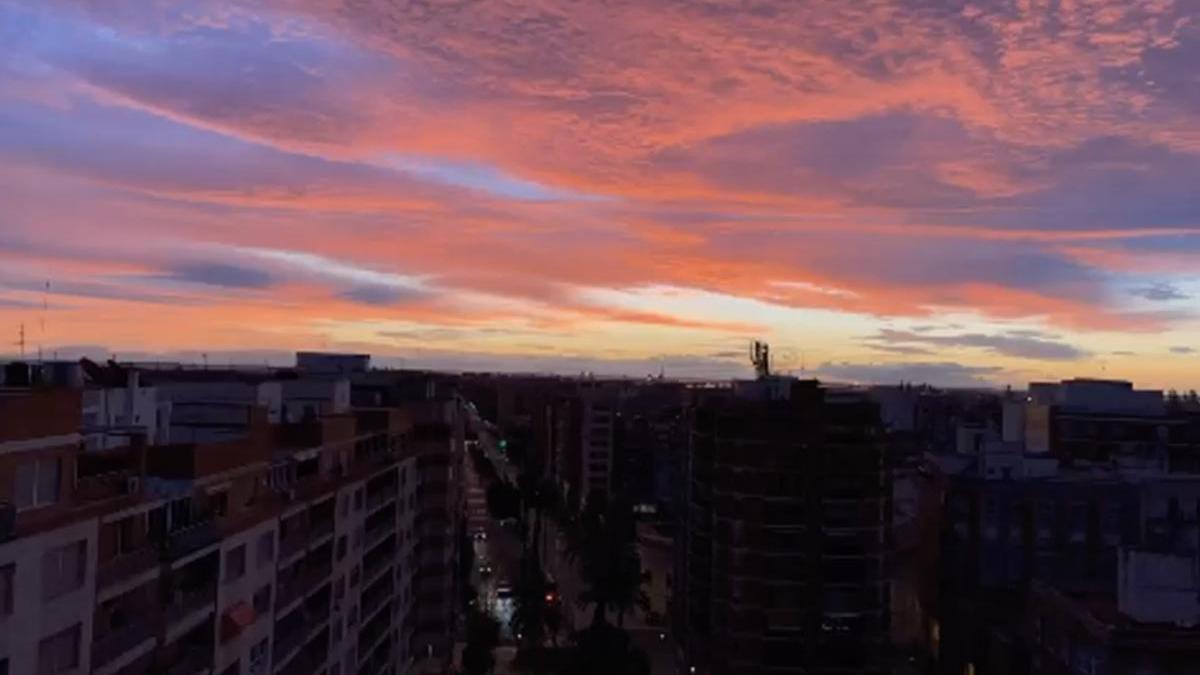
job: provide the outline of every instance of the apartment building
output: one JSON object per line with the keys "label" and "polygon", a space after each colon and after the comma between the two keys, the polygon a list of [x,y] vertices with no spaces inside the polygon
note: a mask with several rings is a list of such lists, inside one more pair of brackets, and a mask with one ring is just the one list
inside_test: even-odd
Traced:
{"label": "apartment building", "polygon": [[441,672],[449,660],[455,589],[453,570],[461,509],[455,485],[463,438],[454,432],[459,407],[455,400],[367,409],[350,408],[350,383],[342,378],[299,380],[292,374],[269,374],[248,382],[244,373],[202,371],[197,383],[180,374],[145,373],[170,403],[171,442],[150,443],[134,434],[126,447],[88,447],[79,431],[85,389],[34,384],[0,391],[0,530],[0,673],[170,673],[372,675]]}
{"label": "apartment building", "polygon": [[889,617],[887,575],[890,482],[877,406],[858,396],[828,391],[812,381],[773,378],[735,385],[734,391],[696,390],[698,399],[691,413],[689,449],[678,486],[678,525],[674,548],[673,629],[677,644],[678,672],[720,675],[775,673],[839,673],[878,674],[890,671],[887,648]]}
{"label": "apartment building", "polygon": [[607,498],[612,490],[618,403],[618,387],[613,384],[585,382],[577,390],[561,397],[554,410],[554,471],[567,504],[579,509],[592,498]]}
{"label": "apartment building", "polygon": [[[92,665],[87,644],[93,629],[92,620],[96,583],[97,522],[94,514],[97,503],[75,482],[81,400],[79,390],[37,391],[18,386],[0,389],[0,673],[88,673]],[[8,382],[23,382],[23,377],[9,377]]]}

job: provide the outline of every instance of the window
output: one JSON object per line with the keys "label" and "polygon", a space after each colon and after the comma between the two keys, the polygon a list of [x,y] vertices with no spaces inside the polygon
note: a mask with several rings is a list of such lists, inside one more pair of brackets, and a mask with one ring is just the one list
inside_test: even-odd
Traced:
{"label": "window", "polygon": [[340,561],[344,559],[347,553],[347,539],[345,535],[338,537],[337,546],[337,560]]}
{"label": "window", "polygon": [[268,584],[259,589],[253,596],[253,606],[257,614],[264,615],[268,612],[270,606],[271,594],[271,586]]}
{"label": "window", "polygon": [[225,564],[225,579],[226,583],[235,581],[243,576],[245,572],[245,557],[246,549],[245,545],[240,545],[226,553]]}
{"label": "window", "polygon": [[257,565],[261,568],[274,560],[274,531],[263,533],[259,538],[257,544],[257,554],[256,552]]}
{"label": "window", "polygon": [[44,552],[42,560],[43,600],[49,600],[81,587],[84,581],[86,558],[86,540],[81,540],[71,544]]}
{"label": "window", "polygon": [[251,648],[250,657],[250,673],[255,674],[266,671],[268,644],[268,639],[265,638]]}
{"label": "window", "polygon": [[332,641],[335,645],[341,641],[343,634],[343,627],[340,619],[335,619],[332,630]]}
{"label": "window", "polygon": [[134,532],[134,516],[129,516],[114,523],[114,531],[116,540],[115,547],[118,554],[126,554],[131,552],[135,549]]}
{"label": "window", "polygon": [[335,582],[333,588],[333,598],[335,602],[341,600],[345,594],[345,577],[339,577]]}
{"label": "window", "polygon": [[340,508],[342,517],[348,517],[350,508],[350,498],[349,494],[344,494],[340,496]]}
{"label": "window", "polygon": [[359,582],[359,578],[360,574],[359,568],[357,566],[351,570],[350,577],[350,587],[353,588],[357,586]]}
{"label": "window", "polygon": [[61,460],[57,458],[50,458],[26,463],[18,466],[16,472],[15,501],[18,509],[34,508],[58,502],[61,467]]}
{"label": "window", "polygon": [[355,491],[354,496],[354,507],[355,511],[360,511],[363,507],[363,490],[364,489],[360,488]]}
{"label": "window", "polygon": [[81,624],[76,624],[69,628],[42,640],[39,645],[38,660],[38,675],[55,675],[73,670],[79,666]]}
{"label": "window", "polygon": [[0,617],[12,615],[13,610],[14,579],[15,577],[15,564],[0,566]]}

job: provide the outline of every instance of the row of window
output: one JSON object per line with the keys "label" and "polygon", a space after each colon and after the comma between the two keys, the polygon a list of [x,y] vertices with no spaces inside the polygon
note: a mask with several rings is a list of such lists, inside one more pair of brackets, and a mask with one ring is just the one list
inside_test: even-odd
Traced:
{"label": "row of window", "polygon": [[[225,582],[230,583],[240,579],[246,572],[246,544],[242,544],[226,552],[225,559]],[[275,534],[272,530],[261,534],[256,543],[256,565],[260,569],[272,563],[275,558]]]}
{"label": "row of window", "polygon": [[[41,559],[42,575],[42,601],[48,601],[82,587],[86,574],[86,539],[45,551]],[[0,566],[0,616],[10,616],[14,609],[14,591],[16,571],[15,563]]]}

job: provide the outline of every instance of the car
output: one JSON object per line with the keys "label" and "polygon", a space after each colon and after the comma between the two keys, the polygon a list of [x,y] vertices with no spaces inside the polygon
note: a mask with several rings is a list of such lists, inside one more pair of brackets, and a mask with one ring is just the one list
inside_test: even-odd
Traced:
{"label": "car", "polygon": [[479,563],[478,569],[481,576],[486,577],[490,576],[493,572],[493,568],[490,562],[484,560]]}
{"label": "car", "polygon": [[487,541],[487,534],[485,530],[480,529],[475,531],[473,536],[476,541]]}
{"label": "car", "polygon": [[511,586],[503,582],[496,586],[496,593],[497,599],[502,601],[511,599],[513,595],[513,590]]}

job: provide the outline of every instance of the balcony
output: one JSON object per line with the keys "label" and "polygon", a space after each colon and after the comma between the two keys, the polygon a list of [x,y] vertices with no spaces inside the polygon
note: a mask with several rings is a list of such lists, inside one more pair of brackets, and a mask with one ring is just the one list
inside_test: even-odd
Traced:
{"label": "balcony", "polygon": [[373,616],[374,610],[378,609],[381,605],[393,598],[394,594],[394,585],[391,581],[390,575],[387,577],[382,577],[380,582],[372,586],[368,590],[363,593],[363,599],[361,604],[360,615],[363,621],[369,621]]}
{"label": "balcony", "polygon": [[329,579],[332,569],[332,562],[328,557],[318,562],[311,562],[306,559],[303,577],[306,587],[305,592],[311,592],[315,590]]}
{"label": "balcony", "polygon": [[129,471],[120,471],[104,474],[78,477],[74,495],[79,501],[100,501],[117,498],[131,494],[130,488],[134,485],[130,479],[136,477],[136,473]]}
{"label": "balcony", "polygon": [[334,531],[334,521],[331,517],[318,521],[312,522],[308,530],[308,538],[310,542],[316,542],[329,535]]}
{"label": "balcony", "polygon": [[146,546],[117,556],[108,560],[99,563],[97,573],[97,584],[99,588],[103,589],[125,579],[130,578],[154,568],[159,563],[159,551],[152,547]]}
{"label": "balcony", "polygon": [[211,650],[194,647],[189,647],[183,653],[179,659],[165,671],[165,675],[198,675],[209,672],[212,667]]}
{"label": "balcony", "polygon": [[294,618],[287,619],[276,626],[274,642],[272,663],[277,667],[284,662],[304,643],[307,632],[302,610],[294,614]]}
{"label": "balcony", "polygon": [[378,508],[396,499],[397,495],[396,487],[394,485],[388,488],[381,489],[373,494],[368,494],[366,501],[366,507],[368,514],[372,513]]}
{"label": "balcony", "polygon": [[214,521],[210,519],[169,533],[162,540],[164,557],[170,561],[174,561],[219,542],[220,536]]}
{"label": "balcony", "polygon": [[380,612],[359,632],[359,648],[360,658],[364,660],[387,634],[391,627],[390,608]]}
{"label": "balcony", "polygon": [[304,549],[307,541],[307,535],[303,529],[296,528],[294,532],[290,534],[285,538],[281,537],[279,545],[280,551],[280,559],[284,561]]}
{"label": "balcony", "polygon": [[365,547],[368,551],[377,543],[389,535],[394,532],[394,523],[388,524],[380,524],[366,531],[365,542]]}
{"label": "balcony", "polygon": [[147,640],[152,640],[155,636],[153,628],[148,624],[140,622],[135,622],[124,627],[112,630],[96,639],[92,645],[92,662],[93,668],[98,669],[116,660]]}
{"label": "balcony", "polygon": [[214,582],[189,589],[178,590],[171,602],[167,605],[165,613],[168,625],[172,627],[198,611],[207,608],[211,610],[215,608],[216,586]]}
{"label": "balcony", "polygon": [[289,577],[285,578],[281,575],[277,588],[275,606],[276,610],[281,610],[304,596],[305,593],[308,588],[307,581],[302,573]]}

